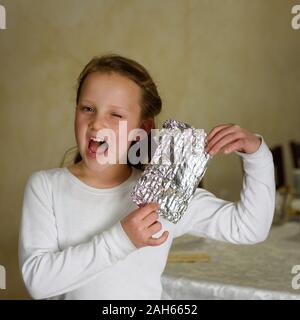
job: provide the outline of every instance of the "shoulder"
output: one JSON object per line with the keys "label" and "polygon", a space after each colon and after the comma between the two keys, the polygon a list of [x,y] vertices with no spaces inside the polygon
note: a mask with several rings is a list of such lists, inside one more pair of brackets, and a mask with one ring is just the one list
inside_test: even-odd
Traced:
{"label": "shoulder", "polygon": [[205,189],[201,188],[196,188],[196,189],[187,207],[185,212],[175,226],[175,238],[185,233],[192,227],[194,223],[200,216],[205,217],[206,213],[210,208],[212,203],[214,203],[217,199],[215,195]]}
{"label": "shoulder", "polygon": [[203,188],[196,188],[196,189],[191,199],[191,201],[198,199],[205,199],[212,198],[216,198],[216,196],[214,194],[207,190]]}
{"label": "shoulder", "polygon": [[53,169],[48,169],[35,171],[30,174],[27,180],[26,187],[27,188],[36,188],[51,189],[51,187],[55,179],[58,179],[66,174],[65,169],[66,168],[51,168]]}
{"label": "shoulder", "polygon": [[195,214],[201,212],[201,215],[204,216],[210,215],[225,205],[229,204],[232,202],[217,197],[216,195],[209,191],[205,189],[201,188],[197,188],[195,191],[187,208],[187,216]]}

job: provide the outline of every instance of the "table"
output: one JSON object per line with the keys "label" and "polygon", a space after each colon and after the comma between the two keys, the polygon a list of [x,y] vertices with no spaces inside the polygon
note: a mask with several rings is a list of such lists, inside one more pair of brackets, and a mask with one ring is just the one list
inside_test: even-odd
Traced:
{"label": "table", "polygon": [[300,265],[300,222],[288,222],[282,225],[272,226],[268,239],[261,243],[253,245],[236,245],[213,240],[200,238],[189,234],[174,239],[169,254],[175,254],[183,251],[187,253],[206,252],[210,259],[206,262],[168,262],[162,276],[163,294],[161,299],[195,299],[199,300],[214,299],[300,299],[300,289],[292,289],[292,280],[295,275],[291,271],[294,265]]}

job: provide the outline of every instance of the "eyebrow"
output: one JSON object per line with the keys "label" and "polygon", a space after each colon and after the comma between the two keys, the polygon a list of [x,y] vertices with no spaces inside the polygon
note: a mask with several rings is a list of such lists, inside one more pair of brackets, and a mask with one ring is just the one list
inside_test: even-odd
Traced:
{"label": "eyebrow", "polygon": [[[96,104],[91,101],[84,99],[80,100],[79,101],[79,102],[86,103],[90,104],[95,106]],[[109,107],[112,107],[124,110],[126,111],[128,109],[127,107],[123,107],[115,105],[109,105]]]}

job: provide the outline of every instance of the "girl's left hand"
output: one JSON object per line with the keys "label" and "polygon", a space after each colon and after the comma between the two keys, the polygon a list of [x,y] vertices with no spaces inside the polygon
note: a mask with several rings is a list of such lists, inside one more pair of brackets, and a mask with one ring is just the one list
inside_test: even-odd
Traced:
{"label": "girl's left hand", "polygon": [[252,133],[242,128],[238,125],[234,124],[226,124],[224,125],[219,125],[212,129],[209,133],[206,139],[206,151],[211,155],[215,155],[222,149],[225,155],[236,151],[246,153],[253,153],[258,150],[262,140]]}

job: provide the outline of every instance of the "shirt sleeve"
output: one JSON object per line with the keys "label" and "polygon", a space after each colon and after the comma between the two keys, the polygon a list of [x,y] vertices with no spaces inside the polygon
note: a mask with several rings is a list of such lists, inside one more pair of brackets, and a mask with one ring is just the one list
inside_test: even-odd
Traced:
{"label": "shirt sleeve", "polygon": [[138,250],[136,246],[131,242],[119,221],[109,229],[101,233],[96,235],[88,242],[69,247],[63,250],[59,250],[55,214],[52,208],[52,201],[51,186],[42,171],[32,173],[27,182],[24,193],[20,231],[19,238],[19,264],[25,285],[31,296],[35,299],[44,299],[59,295],[75,289],[90,281],[102,271],[129,255],[133,251]]}
{"label": "shirt sleeve", "polygon": [[186,212],[176,226],[174,236],[177,237],[185,233],[207,238],[239,244],[251,244],[261,242],[267,238],[273,219],[275,204],[275,180],[273,159],[272,154],[261,135],[256,134],[261,140],[261,144],[259,148],[256,152],[249,154],[238,152],[234,152],[242,157],[244,173],[242,188],[240,195],[240,200],[236,202],[231,202],[220,199],[208,191],[203,189],[197,188],[195,193],[188,207]]}

